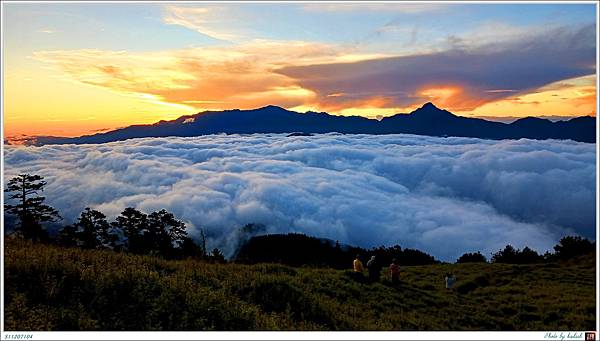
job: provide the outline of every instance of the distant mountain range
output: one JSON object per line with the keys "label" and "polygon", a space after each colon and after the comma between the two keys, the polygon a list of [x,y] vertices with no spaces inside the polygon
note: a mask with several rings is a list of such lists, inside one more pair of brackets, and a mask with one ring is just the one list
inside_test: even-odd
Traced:
{"label": "distant mountain range", "polygon": [[333,132],[344,133],[385,134],[400,133],[435,136],[447,136],[470,137],[489,139],[517,139],[521,138],[540,139],[569,139],[577,141],[594,143],[596,139],[596,118],[591,116],[583,116],[564,121],[553,122],[546,119],[531,117],[523,118],[509,124],[459,116],[437,107],[431,103],[427,103],[420,108],[408,114],[397,114],[379,121],[356,116],[337,116],[315,112],[299,113],[275,106],[270,106],[249,110],[207,111],[169,121],[162,121],[148,125],[136,125],[101,133],[72,138],[58,137],[38,137],[28,142],[37,145],[50,144],[71,144],[103,143],[134,138],[178,136],[187,137],[218,133],[237,134],[262,133],[296,133],[296,135]]}

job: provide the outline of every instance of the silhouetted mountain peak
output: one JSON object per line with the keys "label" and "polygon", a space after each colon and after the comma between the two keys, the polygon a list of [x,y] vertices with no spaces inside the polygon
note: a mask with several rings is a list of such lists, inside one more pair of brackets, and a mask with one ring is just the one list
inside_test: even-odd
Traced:
{"label": "silhouetted mountain peak", "polygon": [[428,102],[424,104],[420,109],[425,109],[429,110],[433,109],[442,110],[437,107],[431,102]]}
{"label": "silhouetted mountain peak", "polygon": [[272,112],[283,111],[287,111],[286,109],[279,106],[273,105],[269,105],[256,109],[250,111],[261,111]]}
{"label": "silhouetted mountain peak", "polygon": [[417,109],[410,113],[411,115],[431,117],[432,118],[436,117],[440,117],[455,116],[454,114],[445,110],[441,109],[437,107],[432,103],[428,102],[423,105],[423,106],[418,109]]}

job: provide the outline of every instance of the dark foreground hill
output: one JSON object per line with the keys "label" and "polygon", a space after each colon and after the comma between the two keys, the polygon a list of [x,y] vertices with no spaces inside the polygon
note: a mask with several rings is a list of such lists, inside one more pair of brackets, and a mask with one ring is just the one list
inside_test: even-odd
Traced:
{"label": "dark foreground hill", "polygon": [[[383,275],[379,283],[369,284],[356,282],[347,270],[291,267],[273,264],[212,264],[191,260],[169,261],[149,256],[137,256],[109,251],[90,251],[29,243],[7,237],[5,247],[5,330],[12,330],[564,330],[593,330],[595,326],[595,258],[593,254],[566,262],[526,265],[474,263],[468,264],[442,264],[401,267],[401,286],[394,287]],[[456,291],[448,293],[443,284],[444,273],[453,271],[457,278]]]}
{"label": "dark foreground hill", "polygon": [[271,106],[250,110],[207,111],[169,121],[162,121],[149,125],[135,125],[107,132],[72,138],[50,137],[40,137],[28,141],[29,144],[66,144],[103,143],[134,138],[178,136],[187,137],[221,133],[234,134],[267,133],[299,133],[303,134],[336,132],[341,133],[372,134],[384,134],[401,133],[436,136],[449,136],[472,137],[488,139],[516,139],[520,138],[543,139],[568,139],[584,142],[596,142],[596,121],[594,117],[584,116],[565,121],[552,122],[546,119],[528,117],[508,124],[458,116],[438,108],[430,102],[409,114],[398,114],[379,121],[356,116],[350,117],[338,116],[315,112],[299,113],[275,106]]}
{"label": "dark foreground hill", "polygon": [[342,245],[338,242],[329,239],[319,238],[297,233],[271,234],[255,236],[247,240],[239,248],[235,256],[235,262],[254,264],[254,263],[277,263],[292,266],[301,266],[322,267],[338,269],[346,269],[352,262],[357,254],[366,261],[368,256],[375,255],[382,264],[390,264],[393,258],[403,265],[427,265],[439,263],[433,256],[417,249],[403,248],[399,245],[388,247],[382,246],[370,249],[349,245]]}

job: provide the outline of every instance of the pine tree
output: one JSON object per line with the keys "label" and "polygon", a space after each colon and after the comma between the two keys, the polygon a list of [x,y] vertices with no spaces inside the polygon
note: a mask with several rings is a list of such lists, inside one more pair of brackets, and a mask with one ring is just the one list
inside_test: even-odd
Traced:
{"label": "pine tree", "polygon": [[19,174],[8,182],[5,192],[14,193],[8,196],[17,202],[16,204],[5,204],[5,208],[6,212],[17,216],[19,220],[18,232],[20,232],[24,238],[29,239],[36,242],[47,237],[47,232],[41,224],[45,222],[54,222],[62,219],[56,209],[44,204],[45,197],[36,195],[43,190],[46,183],[40,175]]}
{"label": "pine tree", "polygon": [[87,249],[101,248],[109,246],[110,242],[109,233],[110,225],[106,220],[106,216],[102,213],[98,211],[87,208],[81,214],[78,221],[74,226],[76,229],[76,237],[81,247]]}
{"label": "pine tree", "polygon": [[68,225],[61,228],[56,238],[56,244],[67,247],[74,247],[79,246],[78,240],[77,229],[74,225]]}
{"label": "pine tree", "polygon": [[193,239],[189,237],[185,237],[181,245],[181,247],[178,253],[180,258],[187,258],[189,257],[199,259],[206,259],[206,255],[204,253],[202,249],[199,245],[195,243]]}
{"label": "pine tree", "polygon": [[133,208],[127,207],[116,219],[112,224],[113,229],[122,233],[124,245],[123,246],[128,252],[142,254],[147,252],[147,251],[143,235],[148,232],[148,219],[147,215]]}
{"label": "pine tree", "polygon": [[223,254],[218,248],[214,248],[211,254],[211,259],[216,262],[220,263],[224,263],[225,262],[225,258]]}
{"label": "pine tree", "polygon": [[163,209],[159,211],[151,213],[148,217],[148,232],[144,235],[145,247],[152,253],[158,254],[168,258],[174,257],[175,253],[175,248],[181,249],[184,240],[187,236],[186,227],[184,223],[176,219],[173,214]]}

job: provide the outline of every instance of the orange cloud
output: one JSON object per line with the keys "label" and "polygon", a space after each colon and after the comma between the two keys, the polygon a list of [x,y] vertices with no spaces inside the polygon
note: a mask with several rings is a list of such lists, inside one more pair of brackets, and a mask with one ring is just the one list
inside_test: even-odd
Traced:
{"label": "orange cloud", "polygon": [[158,102],[194,106],[197,110],[210,109],[253,108],[270,104],[291,107],[314,101],[316,94],[312,91],[299,86],[293,78],[275,72],[275,70],[293,63],[297,65],[337,61],[360,60],[373,57],[373,55],[348,53],[342,49],[325,44],[298,41],[286,42],[256,40],[234,47],[220,47],[198,48],[157,52],[132,53],[123,51],[86,50],[64,51],[41,51],[34,53],[33,58],[53,65],[69,79],[78,82],[107,89],[119,93],[152,99]]}
{"label": "orange cloud", "polygon": [[[427,99],[427,101],[432,102],[441,107],[451,109],[457,111],[462,111],[472,109],[480,106],[490,101],[490,98],[478,98],[473,96],[474,91],[466,91],[464,86],[457,85],[428,85],[418,91],[418,95],[422,98]],[[497,93],[495,90],[493,93]]]}

